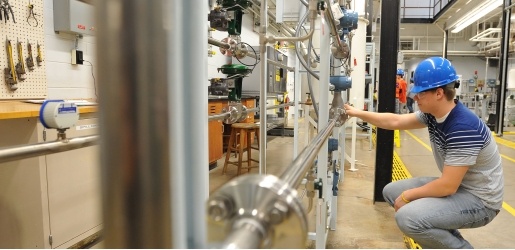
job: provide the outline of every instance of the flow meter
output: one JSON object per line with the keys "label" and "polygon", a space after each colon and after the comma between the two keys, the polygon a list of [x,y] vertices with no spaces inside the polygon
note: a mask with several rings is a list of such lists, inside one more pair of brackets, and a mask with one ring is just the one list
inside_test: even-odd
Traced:
{"label": "flow meter", "polygon": [[42,105],[40,109],[39,115],[39,119],[42,124],[45,128],[54,129],[58,129],[58,138],[63,139],[67,138],[64,131],[69,128],[75,125],[79,118],[79,112],[77,107],[75,103],[70,102],[66,102],[63,100],[46,100]]}

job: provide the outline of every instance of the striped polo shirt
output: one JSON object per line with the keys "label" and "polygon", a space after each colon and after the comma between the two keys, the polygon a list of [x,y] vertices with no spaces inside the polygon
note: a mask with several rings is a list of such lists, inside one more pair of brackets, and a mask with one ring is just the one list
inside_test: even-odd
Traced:
{"label": "striped polo shirt", "polygon": [[502,204],[504,183],[501,159],[497,145],[493,139],[490,130],[484,122],[470,110],[458,101],[455,106],[442,123],[438,123],[433,115],[417,111],[416,115],[420,122],[427,125],[434,157],[440,172],[442,172],[444,166],[470,166],[463,179],[460,187],[468,191],[481,199],[486,207],[497,210],[501,208]]}

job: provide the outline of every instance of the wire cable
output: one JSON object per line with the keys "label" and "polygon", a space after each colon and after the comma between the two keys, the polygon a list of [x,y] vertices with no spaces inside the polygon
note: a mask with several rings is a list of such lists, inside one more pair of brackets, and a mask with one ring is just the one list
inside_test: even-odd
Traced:
{"label": "wire cable", "polygon": [[91,72],[94,82],[94,87],[95,95],[98,101],[97,89],[96,84],[96,80],[94,75],[93,66],[91,62],[86,60],[83,61],[86,62],[90,64],[91,68]]}
{"label": "wire cable", "polygon": [[239,42],[235,45],[238,46],[238,44],[242,44],[246,45],[251,48],[253,52],[256,57],[255,60],[257,61],[253,64],[246,64],[242,62],[236,57],[235,57],[238,61],[239,62],[244,65],[250,67],[252,67],[252,69],[246,74],[245,75],[251,74],[258,63],[259,65],[260,59],[258,54],[257,54],[255,49],[249,44],[245,42]]}

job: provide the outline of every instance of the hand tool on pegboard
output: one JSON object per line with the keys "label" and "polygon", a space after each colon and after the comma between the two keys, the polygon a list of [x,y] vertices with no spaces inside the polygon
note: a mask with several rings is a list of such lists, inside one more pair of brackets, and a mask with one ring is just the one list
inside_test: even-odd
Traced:
{"label": "hand tool on pegboard", "polygon": [[[29,11],[29,15],[27,16],[27,20],[26,20],[29,25],[29,26],[36,27],[38,26],[39,22],[36,16],[39,15],[34,12],[34,4],[32,4],[30,0],[29,1],[29,6],[28,4]],[[30,21],[33,19],[35,21]]]}
{"label": "hand tool on pegboard", "polygon": [[9,13],[11,13],[12,19],[14,23],[16,23],[13,10],[9,2],[9,0],[2,0],[2,2],[0,6],[0,21],[2,13],[5,19],[5,22],[6,24],[9,19]]}
{"label": "hand tool on pegboard", "polygon": [[24,64],[23,53],[22,43],[18,41],[17,42],[18,61],[18,62],[16,66],[16,72],[20,81],[22,81],[26,79],[25,76],[26,72]]}
{"label": "hand tool on pegboard", "polygon": [[41,66],[41,64],[43,61],[41,49],[39,42],[37,44],[37,55],[36,59],[38,67],[39,66]]}
{"label": "hand tool on pegboard", "polygon": [[31,72],[34,68],[34,60],[32,54],[32,46],[29,40],[27,40],[28,57],[26,58],[26,62],[27,66]]}
{"label": "hand tool on pegboard", "polygon": [[15,68],[14,63],[12,47],[11,42],[10,40],[6,38],[6,44],[8,67],[4,69],[4,73],[6,82],[11,91],[14,91],[18,89],[17,82],[17,77]]}

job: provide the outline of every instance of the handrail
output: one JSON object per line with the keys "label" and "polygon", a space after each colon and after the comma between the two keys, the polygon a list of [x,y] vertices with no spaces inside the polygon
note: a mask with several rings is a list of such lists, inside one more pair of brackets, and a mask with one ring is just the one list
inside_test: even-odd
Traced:
{"label": "handrail", "polygon": [[24,145],[0,149],[0,163],[24,159],[27,158],[68,151],[85,147],[92,146],[98,144],[99,140],[99,135],[90,135],[92,136],[87,136],[71,138],[60,140],[55,141],[38,143],[34,144]]}

